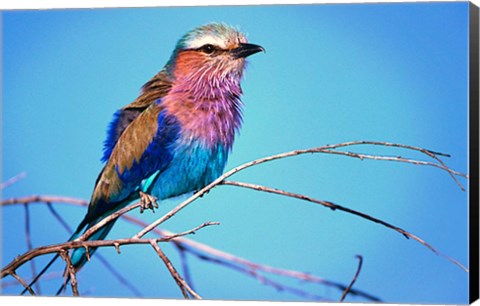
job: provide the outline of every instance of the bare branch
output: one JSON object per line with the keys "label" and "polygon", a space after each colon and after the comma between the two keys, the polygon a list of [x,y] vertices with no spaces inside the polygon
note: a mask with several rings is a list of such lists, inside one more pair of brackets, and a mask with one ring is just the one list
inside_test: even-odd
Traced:
{"label": "bare branch", "polygon": [[46,202],[46,204],[48,208],[51,213],[57,220],[66,230],[70,235],[73,232],[69,225],[65,222],[65,221],[58,213],[54,208],[51,203],[52,202]]}
{"label": "bare branch", "polygon": [[[119,282],[130,290],[131,290],[134,295],[140,298],[142,295],[138,289],[124,277],[113,267],[111,265],[101,254],[97,254],[98,259],[107,269],[111,273],[116,277]],[[55,218],[66,230],[70,235],[72,232],[72,230],[62,217],[58,213],[53,206],[51,202],[45,202],[49,210]],[[74,201],[71,204],[83,206],[87,206],[88,204],[86,200],[84,204],[80,202],[76,199],[71,199]],[[88,250],[86,253],[87,257],[89,255]],[[69,202],[64,202],[67,203]]]}
{"label": "bare branch", "polygon": [[179,255],[182,267],[183,274],[186,282],[193,289],[191,290],[195,290],[194,286],[193,285],[193,280],[191,276],[189,266],[187,260],[187,252],[183,246],[179,243],[176,243],[174,239],[172,242],[173,242],[176,248],[179,253]]}
{"label": "bare branch", "polygon": [[13,177],[2,183],[1,182],[0,189],[1,190],[2,190],[8,187],[25,178],[26,176],[26,172],[23,171]]}
{"label": "bare branch", "polygon": [[206,187],[197,192],[192,196],[158,219],[154,222],[147,226],[131,238],[138,239],[139,239],[165,221],[169,219],[175,215],[178,212],[198,198],[202,196],[206,193],[217,184],[213,185],[213,182]]}
{"label": "bare branch", "polygon": [[[266,271],[263,269],[257,269],[250,267],[247,265],[241,265],[234,262],[225,260],[224,258],[208,256],[197,251],[192,250],[189,252],[198,258],[198,259],[224,266],[231,269],[244,274],[255,279],[260,283],[264,285],[272,287],[278,291],[282,291],[289,292],[298,296],[319,301],[329,301],[323,297],[308,292],[303,290],[282,284],[271,279],[257,272],[264,272]],[[379,301],[381,299],[376,298],[368,298],[372,300]],[[263,267],[263,265],[258,265],[259,267]],[[271,274],[277,274],[276,272]],[[343,288],[347,288],[344,285]]]}
{"label": "bare branch", "polygon": [[213,225],[220,225],[220,222],[216,222],[208,221],[190,230],[183,232],[175,234],[172,233],[172,234],[165,237],[168,237],[170,241],[179,237],[188,236],[186,235],[194,234],[199,230],[204,227],[210,226]]}
{"label": "bare branch", "polygon": [[49,195],[33,195],[31,196],[16,198],[5,199],[0,202],[0,206],[6,206],[20,204],[43,203],[49,202],[54,203],[67,203],[77,205],[84,206],[88,205],[88,201],[81,199],[74,198],[70,197],[65,197]]}
{"label": "bare branch", "polygon": [[150,242],[150,243],[159,256],[162,260],[172,276],[176,282],[185,298],[188,299],[189,297],[187,293],[187,291],[194,297],[197,299],[201,299],[201,298],[196,292],[192,290],[189,286],[181,277],[176,270],[171,262],[168,258],[163,252],[160,248],[157,243],[153,238]]}
{"label": "bare branch", "polygon": [[[59,278],[63,275],[62,274],[58,272],[49,272],[51,273],[46,273],[40,278],[43,280],[49,280]],[[10,287],[17,286],[20,284],[18,280],[14,279],[15,280],[7,281],[2,281],[0,284],[0,288],[5,288]],[[28,278],[30,279],[25,279],[26,283],[34,279],[32,278]]]}
{"label": "bare branch", "polygon": [[[248,267],[242,271],[248,271],[255,270],[291,278],[297,279],[308,282],[315,283],[335,288],[343,292],[348,287],[344,284],[327,280],[311,274],[292,270],[283,269],[256,263],[229,253],[219,250],[208,245],[182,237],[178,237],[172,240],[172,241],[197,257],[203,260],[209,260],[221,262],[226,267],[242,272],[229,262]],[[50,202],[55,203],[61,203],[79,206],[84,206],[88,205],[88,201],[75,198],[64,197],[40,196],[18,198],[6,200],[0,203],[0,205],[4,205],[5,201],[9,205],[21,204],[26,203],[31,204],[35,203],[44,204]],[[381,301],[379,298],[362,291],[352,289],[350,292],[351,295],[356,295],[372,301]],[[127,215],[122,215],[120,218],[141,227],[146,227],[148,224],[137,218]],[[165,230],[153,229],[152,231],[158,235],[164,237],[172,236],[175,234]],[[245,272],[245,275],[252,276],[251,274]],[[37,202],[32,202],[32,198],[34,198]],[[59,199],[58,202],[52,200]],[[114,244],[115,247],[119,244]],[[99,256],[102,254],[96,254]]]}
{"label": "bare branch", "polygon": [[[10,275],[19,267],[30,260],[41,255],[53,253],[59,253],[65,250],[89,247],[89,248],[108,247],[114,247],[117,245],[144,244],[150,244],[151,239],[145,239],[123,238],[125,239],[107,240],[95,240],[85,241],[77,240],[36,248],[21,255],[16,258],[1,270],[0,278],[4,278],[5,276]],[[171,236],[153,239],[157,242],[167,242],[183,235],[193,234],[195,231],[210,225],[217,225],[213,222],[207,222],[193,229],[180,234],[175,234]]]}
{"label": "bare branch", "polygon": [[[172,241],[188,252],[203,260],[210,261],[224,265],[224,266],[244,273],[249,276],[253,276],[252,271],[259,271],[296,279],[308,282],[315,283],[335,288],[343,291],[348,287],[343,284],[327,280],[317,276],[293,270],[283,269],[256,263],[229,253],[219,250],[210,246],[184,237],[178,237],[172,240]],[[362,291],[351,289],[350,294],[359,296],[369,300],[381,302],[379,298]],[[120,218],[142,227],[147,226],[147,223],[128,215],[124,215]],[[161,236],[173,236],[174,233],[161,229],[154,229],[151,231]],[[286,290],[301,296],[306,296],[298,291]],[[275,287],[273,282],[266,282],[263,284]],[[244,266],[248,268],[242,268],[237,265]],[[317,296],[309,296],[317,298],[322,299]],[[234,265],[228,262],[236,263]]]}
{"label": "bare branch", "polygon": [[465,174],[458,172],[447,167],[445,165],[441,160],[435,157],[434,158],[442,164],[435,164],[437,163],[423,161],[404,158],[400,156],[381,156],[365,154],[351,152],[328,150],[323,150],[320,152],[331,154],[342,155],[361,159],[361,160],[365,159],[378,160],[398,162],[408,163],[416,165],[432,166],[447,171],[452,178],[463,192],[465,189],[461,183],[457,179],[455,176],[456,175],[466,178],[469,177]]}
{"label": "bare branch", "polygon": [[[34,247],[33,246],[31,241],[30,220],[30,213],[28,204],[24,204],[25,214],[25,234],[27,245],[27,249],[30,250]],[[37,274],[36,270],[35,261],[31,259],[30,263],[31,267],[32,277],[35,278]],[[36,283],[35,284],[36,293],[41,294],[40,284]]]}
{"label": "bare branch", "polygon": [[[361,141],[353,141],[332,145],[328,145],[310,149],[302,150],[296,150],[266,157],[255,160],[236,167],[225,173],[214,181],[198,191],[193,195],[178,205],[170,211],[133,236],[135,238],[140,238],[149,232],[154,228],[166,221],[172,217],[181,210],[197,199],[205,194],[210,190],[232,175],[245,169],[259,164],[275,160],[308,153],[314,153],[337,154],[351,157],[360,158],[358,153],[344,152],[340,153],[332,150],[337,148],[363,144],[403,148],[421,152],[433,158],[441,163],[441,165],[408,159],[400,158],[389,158],[385,160],[411,163],[421,165],[428,165],[437,167],[446,171],[453,177],[456,175],[467,177],[466,175],[452,170],[444,165],[432,151],[417,147],[385,142]],[[464,189],[454,177],[455,180],[462,190]],[[377,159],[381,159],[381,156],[377,156]],[[442,155],[447,156],[446,154],[441,153]],[[364,156],[367,158],[368,154]]]}
{"label": "bare branch", "polygon": [[358,211],[327,201],[319,200],[300,194],[293,193],[281,190],[260,185],[231,181],[223,181],[222,185],[229,185],[251,189],[264,192],[272,193],[285,196],[299,199],[318,204],[333,210],[340,210],[355,215],[373,222],[378,223],[399,233],[408,239],[411,238],[422,244],[436,254],[445,258],[461,268],[466,272],[470,271],[466,267],[454,259],[440,252],[435,248],[424,240],[417,236],[403,229],[379,219]]}
{"label": "bare branch", "polygon": [[78,288],[76,278],[76,272],[74,267],[71,261],[70,257],[65,249],[59,252],[59,253],[62,258],[66,263],[66,274],[68,273],[70,279],[70,283],[72,288],[73,295],[75,296],[79,296]]}
{"label": "bare branch", "polygon": [[[450,157],[450,155],[443,153],[418,147],[407,145],[387,142],[369,141],[354,141],[352,142],[347,142],[343,144],[343,146],[362,145],[373,145],[391,147],[396,147],[416,151],[420,152],[434,159],[440,163],[444,168],[440,167],[440,168],[447,171],[461,188],[464,190],[461,184],[456,180],[455,175],[461,176],[468,179],[468,175],[464,174],[454,171],[446,166],[445,163],[437,156]],[[340,148],[340,145],[335,146]]]}
{"label": "bare branch", "polygon": [[343,302],[345,298],[350,291],[357,279],[360,273],[362,266],[363,261],[363,257],[360,255],[356,255],[356,257],[359,261],[357,270],[350,284],[345,290],[342,295],[340,302]]}
{"label": "bare branch", "polygon": [[142,205],[140,201],[137,202],[124,208],[123,208],[109,215],[97,223],[86,231],[79,237],[74,241],[84,241],[86,240],[94,233],[99,229],[108,223],[116,219],[120,216]]}
{"label": "bare branch", "polygon": [[30,294],[34,296],[36,295],[32,288],[21,278],[14,272],[16,271],[11,271],[9,274],[11,275],[27,289]]}
{"label": "bare branch", "polygon": [[[140,239],[150,231],[161,232],[155,228],[169,219],[181,210],[216,186],[223,183],[225,179],[242,170],[265,162],[308,153],[315,153],[332,154],[356,158],[402,162],[417,165],[432,166],[448,172],[462,190],[465,190],[455,176],[467,178],[469,176],[448,168],[438,156],[449,156],[449,155],[417,147],[385,142],[361,141],[354,141],[303,150],[297,150],[266,157],[243,164],[227,172],[210,184],[197,192],[192,196],[158,219],[129,239],[110,241],[87,241],[83,243],[82,247],[114,246],[118,251],[120,245],[134,243],[147,243],[147,239]],[[401,148],[420,152],[439,162],[437,163],[405,158],[400,156],[373,155],[344,151],[337,151],[337,149],[357,145],[371,145]],[[373,221],[395,230],[408,238],[412,238],[438,254],[445,257],[467,271],[465,267],[451,258],[440,253],[430,245],[418,237],[390,224],[362,213],[323,200],[321,204],[332,209],[338,209]],[[267,272],[298,278],[334,286],[339,288],[343,285],[327,281],[298,272],[285,270],[259,265]],[[130,218],[122,214],[138,207],[141,203],[135,203],[109,216],[93,227],[76,240],[76,242],[84,241],[94,232],[109,222],[121,216],[126,219]],[[180,237],[183,233],[174,237],[169,237],[177,244],[186,242],[195,244],[195,242]],[[24,203],[36,202],[40,199],[38,197],[23,198]],[[52,197],[48,202],[72,200],[68,198]],[[8,266],[2,270],[2,277],[9,274],[14,273],[14,269],[7,270]],[[10,205],[14,203],[15,199],[3,201],[1,205]],[[243,259],[236,257],[237,260],[254,271]],[[313,202],[309,197],[295,194],[299,198]],[[85,201],[77,200],[76,205],[85,205]],[[276,188],[262,191],[278,193]],[[66,248],[75,248],[80,246],[73,244]],[[350,289],[349,293],[354,294],[355,290]],[[233,263],[235,259],[229,258]]]}
{"label": "bare branch", "polygon": [[114,275],[118,280],[119,282],[130,290],[131,290],[134,295],[138,297],[142,297],[143,296],[141,292],[130,282],[117,271],[109,262],[105,257],[100,254],[96,254],[96,258],[106,267],[108,271]]}
{"label": "bare branch", "polygon": [[[227,267],[244,273],[252,277],[256,276],[251,271],[261,271],[267,273],[300,280],[308,282],[315,283],[338,289],[344,291],[347,287],[346,285],[339,283],[327,280],[311,274],[292,270],[278,268],[263,264],[259,264],[226,252],[216,249],[212,247],[184,237],[171,240],[174,242],[179,243],[187,250],[201,260],[210,261],[223,265]],[[381,302],[379,298],[359,290],[351,289],[350,294],[359,296],[372,301]],[[165,230],[156,230],[156,233],[163,235],[171,235],[171,233]],[[264,282],[265,285],[276,287],[273,282]],[[298,295],[305,296],[299,292],[292,292]],[[314,297],[321,299],[318,295]],[[247,268],[242,268],[243,266]]]}

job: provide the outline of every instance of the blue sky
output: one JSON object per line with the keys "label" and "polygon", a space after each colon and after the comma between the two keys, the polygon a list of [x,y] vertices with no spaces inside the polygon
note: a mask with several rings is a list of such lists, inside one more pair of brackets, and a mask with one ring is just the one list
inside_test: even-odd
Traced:
{"label": "blue sky", "polygon": [[[108,124],[115,110],[134,100],[142,84],[162,68],[180,36],[194,27],[213,21],[230,23],[246,32],[251,42],[264,46],[268,52],[252,56],[243,82],[244,122],[226,169],[257,158],[286,151],[356,140],[372,140],[402,143],[451,154],[446,164],[462,173],[468,170],[468,3],[456,3],[307,5],[27,11],[3,12],[2,182],[24,170],[28,177],[2,191],[4,198],[41,194],[51,194],[88,199],[101,166],[102,144]],[[220,226],[203,230],[191,238],[253,261],[283,268],[307,272],[348,285],[357,267],[356,254],[364,255],[364,266],[355,287],[394,303],[466,303],[468,299],[468,274],[419,244],[383,227],[347,214],[296,200],[225,186],[216,189],[164,225],[170,231],[184,231],[209,220],[222,222]],[[361,161],[339,156],[309,155],[265,164],[236,175],[232,179],[265,185],[328,200],[378,217],[417,234],[446,254],[468,266],[468,222],[467,192],[462,192],[448,175],[436,168],[378,161]],[[302,298],[259,284],[256,280],[191,257],[189,261],[196,290],[205,298],[215,299],[298,300]],[[150,247],[124,247],[120,257],[111,249],[99,250],[135,284],[142,280],[141,291],[145,297],[180,298],[178,289]],[[96,296],[133,296],[93,258],[79,274],[80,292]],[[2,210],[2,249],[3,265],[25,251],[23,207],[9,207]],[[55,221],[43,205],[31,207],[33,243],[37,246],[65,241],[69,235]],[[417,154],[402,150],[359,147],[358,152],[425,159]],[[86,212],[80,208],[56,206],[73,228]],[[162,202],[158,213],[132,214],[146,221],[151,221],[174,206],[179,200]],[[109,237],[129,237],[138,229],[119,221]],[[305,284],[305,289],[337,301],[341,292]],[[178,265],[178,254],[172,247],[164,246],[168,256]],[[44,291],[51,292],[59,286],[57,280],[44,282]],[[6,288],[3,294],[18,294],[19,288]]]}

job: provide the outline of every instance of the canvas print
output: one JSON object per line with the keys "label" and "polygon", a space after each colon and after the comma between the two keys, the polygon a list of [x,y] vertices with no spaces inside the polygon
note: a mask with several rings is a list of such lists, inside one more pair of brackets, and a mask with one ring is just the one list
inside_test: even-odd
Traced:
{"label": "canvas print", "polygon": [[477,8],[468,2],[402,3],[226,6],[2,11],[2,174],[1,295],[16,295],[183,299],[386,303],[465,304],[473,297],[469,286],[478,281],[478,259],[469,254],[471,215],[479,212],[469,207],[469,195],[472,190],[471,163],[471,79],[471,12]]}

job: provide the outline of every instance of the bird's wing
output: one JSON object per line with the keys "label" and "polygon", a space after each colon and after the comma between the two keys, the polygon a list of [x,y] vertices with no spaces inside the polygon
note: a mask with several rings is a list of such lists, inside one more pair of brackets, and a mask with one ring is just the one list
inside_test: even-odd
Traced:
{"label": "bird's wing", "polygon": [[173,156],[173,144],[178,137],[180,128],[176,118],[167,114],[159,101],[152,104],[144,111],[139,114],[124,130],[116,142],[105,166],[98,178],[96,183],[85,222],[97,218],[106,212],[116,208],[122,202],[138,191],[143,180],[148,180],[152,175],[160,173],[168,166]]}
{"label": "bird's wing", "polygon": [[171,87],[171,81],[165,70],[162,70],[146,83],[143,86],[139,97],[134,101],[116,112],[113,119],[110,124],[107,133],[107,137],[104,143],[104,154],[102,158],[104,162],[108,161],[113,150],[119,138],[128,126],[144,111],[153,103],[159,99],[163,98],[169,91]]}

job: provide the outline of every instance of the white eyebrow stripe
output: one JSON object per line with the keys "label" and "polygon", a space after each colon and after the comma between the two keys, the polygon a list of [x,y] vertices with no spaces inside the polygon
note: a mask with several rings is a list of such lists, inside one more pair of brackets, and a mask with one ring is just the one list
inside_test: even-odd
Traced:
{"label": "white eyebrow stripe", "polygon": [[202,36],[195,39],[189,42],[188,47],[188,48],[192,49],[196,49],[201,47],[207,44],[211,44],[212,45],[217,46],[223,49],[226,48],[224,40],[217,36],[209,35],[205,36]]}

